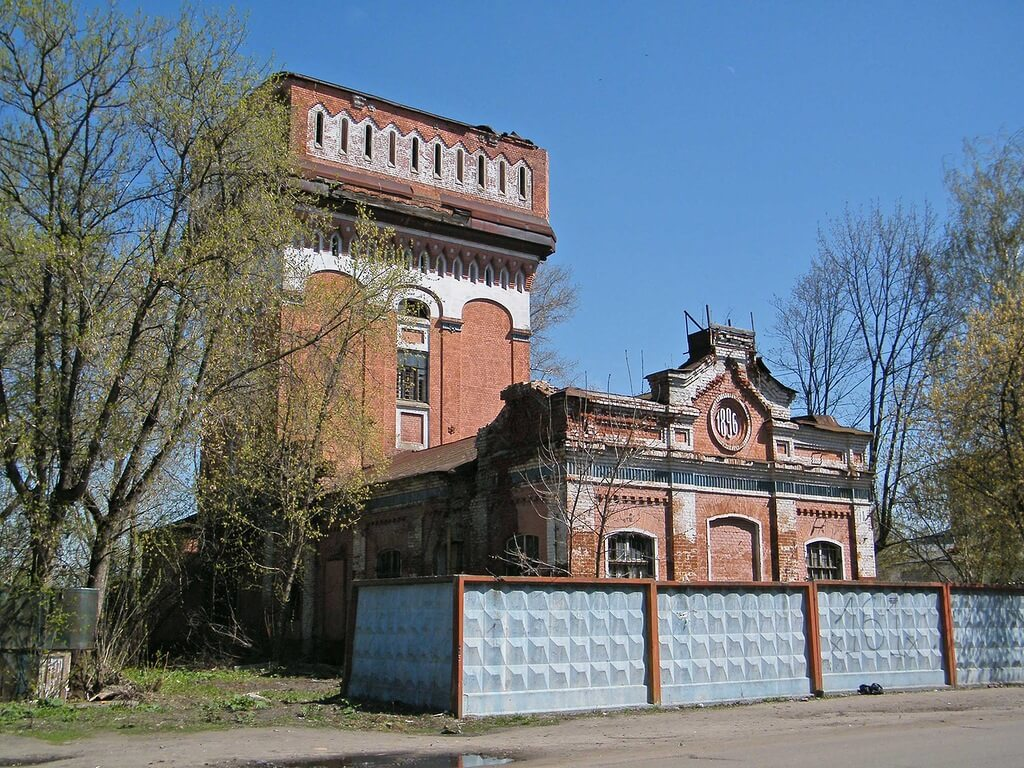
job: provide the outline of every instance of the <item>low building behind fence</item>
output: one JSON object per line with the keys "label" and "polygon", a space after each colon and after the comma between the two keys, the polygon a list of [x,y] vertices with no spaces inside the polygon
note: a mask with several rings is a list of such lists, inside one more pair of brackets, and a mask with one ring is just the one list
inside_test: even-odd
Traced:
{"label": "low building behind fence", "polygon": [[592,710],[653,705],[682,705],[856,691],[863,684],[908,688],[1024,682],[1024,589],[956,587],[942,584],[889,584],[857,582],[667,584],[648,580],[588,580],[460,576],[452,578],[380,581],[357,583],[346,682],[348,696],[451,711],[458,716]]}

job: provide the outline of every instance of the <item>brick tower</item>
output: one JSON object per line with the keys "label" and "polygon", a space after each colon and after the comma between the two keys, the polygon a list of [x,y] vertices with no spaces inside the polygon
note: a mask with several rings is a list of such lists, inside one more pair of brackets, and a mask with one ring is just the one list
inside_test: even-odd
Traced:
{"label": "brick tower", "polygon": [[375,352],[363,364],[367,401],[388,450],[415,450],[438,446],[473,435],[496,417],[502,406],[500,395],[505,386],[530,379],[530,290],[537,267],[554,250],[555,238],[549,222],[547,152],[517,135],[458,122],[305,76],[284,72],[280,86],[291,109],[291,146],[297,157],[303,186],[331,216],[331,230],[305,246],[315,280],[336,279],[334,256],[346,254],[354,235],[355,204],[365,204],[378,222],[393,228],[419,278],[396,309],[395,347]]}

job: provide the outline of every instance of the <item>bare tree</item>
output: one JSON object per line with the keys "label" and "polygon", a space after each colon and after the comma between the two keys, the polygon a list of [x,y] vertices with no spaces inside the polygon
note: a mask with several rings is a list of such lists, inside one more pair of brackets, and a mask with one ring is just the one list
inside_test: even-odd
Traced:
{"label": "bare tree", "polygon": [[638,483],[633,471],[641,457],[656,443],[659,430],[656,417],[642,412],[626,398],[601,395],[580,390],[567,390],[547,397],[534,461],[522,473],[534,497],[538,515],[553,524],[556,536],[556,562],[552,563],[515,551],[505,554],[522,567],[537,572],[577,575],[574,560],[587,559],[582,553],[594,553],[593,577],[603,577],[607,538],[637,506],[635,500]]}
{"label": "bare tree", "polygon": [[531,338],[531,370],[543,379],[562,384],[571,379],[575,363],[567,358],[554,347],[550,334],[555,327],[571,319],[577,310],[578,302],[578,289],[574,283],[571,270],[566,266],[543,264],[538,269],[532,281],[530,293]]}
{"label": "bare tree", "polygon": [[928,458],[915,453],[928,385],[929,367],[949,329],[948,311],[941,298],[934,271],[939,248],[935,219],[930,210],[905,209],[898,205],[889,214],[876,205],[865,212],[846,212],[820,233],[818,257],[791,297],[779,305],[788,309],[777,317],[783,350],[797,352],[793,372],[801,383],[809,409],[825,407],[847,414],[854,425],[871,431],[869,467],[876,477],[874,506],[876,549],[881,551],[896,538],[897,519],[908,476],[918,469],[911,463]]}

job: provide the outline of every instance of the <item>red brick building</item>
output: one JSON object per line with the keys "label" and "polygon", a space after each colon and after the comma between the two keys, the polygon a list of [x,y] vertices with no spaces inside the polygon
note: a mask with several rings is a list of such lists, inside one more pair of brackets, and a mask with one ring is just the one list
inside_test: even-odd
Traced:
{"label": "red brick building", "polygon": [[334,280],[354,237],[355,204],[366,204],[377,221],[392,228],[416,275],[398,307],[394,347],[374,348],[363,364],[368,402],[387,449],[412,450],[438,446],[470,436],[493,419],[500,409],[500,390],[512,383],[529,379],[529,291],[537,268],[554,249],[554,235],[549,222],[547,152],[513,133],[498,133],[486,126],[472,126],[304,76],[285,73],[280,87],[291,108],[291,143],[306,190],[331,217],[331,228],[304,245],[313,280]]}
{"label": "red brick building", "polygon": [[353,234],[354,203],[368,204],[379,221],[394,227],[419,278],[396,309],[395,344],[363,361],[366,397],[394,458],[357,525],[328,536],[317,553],[314,633],[331,643],[344,635],[348,590],[353,579],[468,573],[519,573],[649,577],[671,581],[861,579],[875,576],[870,510],[872,480],[866,465],[869,435],[825,417],[791,417],[794,392],[773,377],[757,354],[752,331],[714,325],[689,335],[689,358],[679,367],[649,375],[650,392],[635,398],[529,382],[530,290],[535,272],[555,248],[548,207],[547,152],[517,135],[469,125],[305,77],[287,74],[282,84],[292,109],[292,141],[307,189],[332,217],[333,229],[307,244],[316,279],[335,279],[326,267],[347,251]]}

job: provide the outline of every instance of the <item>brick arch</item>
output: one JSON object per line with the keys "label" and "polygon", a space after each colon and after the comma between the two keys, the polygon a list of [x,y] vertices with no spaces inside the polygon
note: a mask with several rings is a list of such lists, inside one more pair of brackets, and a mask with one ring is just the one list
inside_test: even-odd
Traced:
{"label": "brick arch", "polygon": [[737,515],[726,515],[708,520],[708,579],[714,581],[761,581],[761,529],[758,522],[750,518]]}
{"label": "brick arch", "polygon": [[463,323],[459,340],[462,351],[462,374],[459,421],[463,426],[464,434],[473,432],[491,422],[501,409],[500,392],[513,382],[512,317],[506,308],[495,302],[487,300],[472,300],[463,307],[462,315]]}

